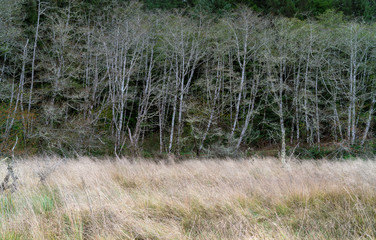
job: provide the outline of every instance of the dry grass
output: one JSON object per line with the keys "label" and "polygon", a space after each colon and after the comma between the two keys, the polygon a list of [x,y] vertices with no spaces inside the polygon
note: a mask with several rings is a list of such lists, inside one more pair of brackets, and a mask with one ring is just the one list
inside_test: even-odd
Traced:
{"label": "dry grass", "polygon": [[116,161],[95,161],[85,158],[81,158],[58,165],[53,173],[48,176],[44,184],[39,182],[38,173],[43,172],[59,160],[55,159],[30,159],[26,161],[18,161],[17,172],[22,182],[19,191],[11,195],[0,195],[0,239],[252,239],[376,239],[376,162],[370,161],[332,162],[315,162],[292,163],[290,172],[282,168],[279,162],[273,159],[236,161],[230,160],[187,161],[179,164],[159,164],[143,161],[132,163],[126,160]]}

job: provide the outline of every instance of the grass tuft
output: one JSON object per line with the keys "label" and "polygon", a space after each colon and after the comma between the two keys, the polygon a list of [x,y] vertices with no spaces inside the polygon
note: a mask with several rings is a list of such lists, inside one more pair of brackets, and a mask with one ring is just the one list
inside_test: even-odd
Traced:
{"label": "grass tuft", "polygon": [[43,186],[43,187],[39,189],[40,190],[35,192],[35,193],[32,197],[32,207],[35,213],[38,214],[47,214],[51,212],[57,208],[59,206],[60,202],[60,198],[59,194],[58,189],[51,189],[47,187]]}
{"label": "grass tuft", "polygon": [[13,198],[11,194],[6,194],[1,196],[0,197],[0,220],[2,220],[2,218],[7,218],[11,215],[16,212],[16,209],[15,204],[13,200]]}

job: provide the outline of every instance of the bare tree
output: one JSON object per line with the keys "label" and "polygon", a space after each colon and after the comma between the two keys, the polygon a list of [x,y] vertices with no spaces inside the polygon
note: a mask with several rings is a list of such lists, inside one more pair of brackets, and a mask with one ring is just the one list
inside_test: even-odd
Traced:
{"label": "bare tree", "polygon": [[[245,96],[243,94],[244,89],[247,78],[247,67],[250,63],[254,59],[258,49],[264,44],[256,38],[260,35],[256,33],[264,26],[261,22],[258,16],[248,8],[244,8],[237,14],[239,15],[235,22],[232,18],[228,23],[233,34],[233,38],[237,62],[241,70],[241,74],[237,96],[235,108],[235,114],[232,127],[231,134],[231,138],[233,138],[236,128],[238,122],[241,104],[242,100]],[[249,119],[253,111],[253,107],[250,107],[247,115],[247,119]],[[243,128],[239,143],[238,141],[238,147],[244,135],[244,131],[247,127]],[[249,121],[245,124],[248,125]],[[256,84],[252,84],[253,87]]]}
{"label": "bare tree", "polygon": [[37,3],[38,3],[37,20],[37,21],[35,29],[35,34],[33,46],[33,53],[31,65],[31,75],[29,93],[28,109],[27,111],[28,115],[27,126],[27,132],[24,134],[29,135],[32,129],[32,120],[30,116],[31,107],[32,103],[32,99],[34,83],[35,71],[35,64],[37,52],[37,47],[39,32],[41,15],[46,11],[46,7],[42,9],[42,4],[41,0],[38,0]]}
{"label": "bare tree", "polygon": [[19,82],[17,92],[18,93],[13,92],[16,90],[13,86],[12,91],[12,96],[11,100],[13,100],[13,96],[16,96],[15,102],[13,106],[12,102],[14,101],[11,101],[11,106],[9,107],[14,109],[10,112],[8,116],[4,135],[6,140],[8,138],[16,118],[17,111],[21,111],[20,115],[22,115],[23,105],[24,83],[25,85],[25,69],[28,57],[28,45],[29,41],[27,38],[27,40],[24,47],[23,53],[22,64],[22,68]]}
{"label": "bare tree", "polygon": [[287,81],[290,77],[290,72],[288,67],[292,52],[291,47],[292,42],[291,38],[294,33],[293,24],[285,19],[279,19],[274,22],[275,27],[274,34],[270,38],[265,52],[267,65],[267,80],[268,88],[273,98],[273,102],[276,106],[275,111],[279,118],[281,149],[280,155],[283,166],[287,166],[286,155],[286,139],[285,116],[286,107],[284,101],[285,93],[288,88]]}
{"label": "bare tree", "polygon": [[179,14],[178,16],[168,17],[166,21],[170,21],[170,26],[163,35],[163,40],[168,56],[169,66],[171,67],[175,80],[175,84],[173,106],[173,113],[171,123],[170,138],[168,152],[171,152],[173,146],[176,116],[177,114],[177,147],[180,148],[180,139],[183,123],[183,113],[185,110],[185,96],[189,91],[194,74],[201,58],[203,54],[201,51],[203,35],[202,28],[203,27],[201,21],[197,25],[191,22],[186,18]]}

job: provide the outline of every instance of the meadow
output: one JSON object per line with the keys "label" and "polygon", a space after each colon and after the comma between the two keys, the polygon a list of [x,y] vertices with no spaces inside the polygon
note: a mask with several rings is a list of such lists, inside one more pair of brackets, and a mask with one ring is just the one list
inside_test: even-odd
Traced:
{"label": "meadow", "polygon": [[[169,161],[154,162],[140,159],[99,160],[82,157],[74,160],[65,160],[57,158],[40,158],[18,159],[15,166],[16,172],[19,178],[19,187],[15,193],[5,192],[0,195],[0,239],[199,239],[372,239],[376,239],[376,162],[369,160],[331,161],[291,161],[288,168],[283,168],[278,160],[270,158],[231,160],[208,159],[204,160],[189,160],[176,163]],[[7,167],[2,164],[0,175],[2,181]]]}

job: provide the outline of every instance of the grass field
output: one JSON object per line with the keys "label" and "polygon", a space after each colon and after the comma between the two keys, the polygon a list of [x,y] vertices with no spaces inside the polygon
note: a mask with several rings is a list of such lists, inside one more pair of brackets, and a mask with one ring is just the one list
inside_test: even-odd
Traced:
{"label": "grass field", "polygon": [[[141,160],[132,162],[126,159],[115,161],[106,160],[96,161],[85,158],[76,160],[44,159],[17,160],[16,171],[21,183],[17,192],[0,195],[0,239],[198,239],[376,239],[376,162],[359,160],[343,162],[291,162],[291,170],[282,167],[278,160],[270,159],[220,160],[191,160],[176,164],[154,163]],[[6,166],[2,165],[1,178],[5,175]],[[39,176],[43,176],[47,179],[41,182]]]}

